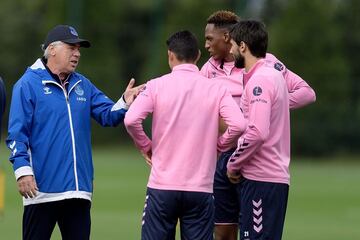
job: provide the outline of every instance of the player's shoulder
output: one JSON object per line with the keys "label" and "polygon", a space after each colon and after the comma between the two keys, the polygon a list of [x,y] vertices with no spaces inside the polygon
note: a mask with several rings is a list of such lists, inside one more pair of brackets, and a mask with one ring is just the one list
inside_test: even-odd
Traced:
{"label": "player's shoulder", "polygon": [[199,82],[199,84],[204,91],[206,88],[209,93],[222,95],[227,91],[228,91],[227,87],[224,86],[221,81],[213,81],[213,79],[205,78],[203,76]]}
{"label": "player's shoulder", "polygon": [[264,75],[269,77],[271,78],[283,76],[283,73],[282,73],[284,66],[279,62],[268,61],[267,59],[264,59],[263,62],[262,66],[259,69],[258,74]]}
{"label": "player's shoulder", "polygon": [[267,62],[263,61],[262,65],[259,66],[254,73],[251,78],[251,80],[247,85],[251,86],[252,85],[257,85],[261,84],[261,85],[269,87],[274,86],[278,84],[278,82],[284,82],[282,73],[277,70],[271,65],[267,64]]}
{"label": "player's shoulder", "polygon": [[148,81],[147,83],[152,84],[157,84],[161,82],[165,81],[165,82],[170,79],[173,78],[171,71],[170,73],[164,74],[160,76],[156,76]]}
{"label": "player's shoulder", "polygon": [[276,57],[272,54],[271,53],[267,53],[265,59],[265,61],[266,65],[280,72],[282,72],[286,71],[286,66]]}
{"label": "player's shoulder", "polygon": [[205,63],[203,66],[216,66],[218,63],[219,62],[212,57],[210,57]]}
{"label": "player's shoulder", "polygon": [[162,86],[168,86],[169,81],[172,76],[171,77],[171,73],[167,73],[169,74],[160,75],[162,76],[157,76],[149,80],[145,83],[145,89],[149,90],[148,91],[152,89],[156,89]]}
{"label": "player's shoulder", "polygon": [[210,62],[211,58],[210,58],[202,65],[201,69],[205,69],[206,68],[210,66],[208,65],[212,64]]}
{"label": "player's shoulder", "polygon": [[18,87],[26,85],[31,86],[35,84],[36,83],[41,81],[43,77],[42,78],[42,74],[38,73],[40,72],[39,70],[35,71],[29,68],[28,68],[22,76],[18,79],[14,85],[14,87]]}
{"label": "player's shoulder", "polygon": [[217,69],[217,66],[220,65],[220,62],[216,60],[212,57],[208,59],[203,65],[200,70],[202,72],[206,72],[211,70],[212,69]]}

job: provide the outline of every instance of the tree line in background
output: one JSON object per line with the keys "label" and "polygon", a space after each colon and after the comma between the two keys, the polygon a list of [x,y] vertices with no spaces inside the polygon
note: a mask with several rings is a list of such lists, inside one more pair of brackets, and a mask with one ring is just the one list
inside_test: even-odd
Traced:
{"label": "tree line in background", "polygon": [[[243,18],[251,18],[263,20],[267,26],[270,38],[269,51],[278,57],[287,67],[301,76],[313,87],[317,95],[317,103],[292,112],[292,153],[297,155],[326,156],[341,153],[352,154],[359,153],[360,119],[360,69],[357,62],[360,57],[360,1],[352,0],[291,0],[249,0],[245,1],[233,0],[138,0],[130,1],[108,0],[104,1],[88,0],[35,0],[31,1],[19,0],[2,0],[0,4],[0,29],[1,33],[0,44],[0,74],[6,82],[9,102],[13,85],[29,65],[42,55],[40,48],[48,30],[58,24],[69,24],[76,27],[81,37],[88,39],[92,44],[92,48],[82,50],[82,56],[78,71],[86,75],[102,90],[115,100],[121,95],[129,79],[134,76],[139,84],[168,72],[166,45],[165,42],[169,35],[178,30],[187,29],[197,34],[201,46],[202,56],[199,62],[199,67],[210,57],[204,47],[204,29],[207,17],[214,11],[227,9],[235,12]],[[119,144],[130,141],[123,127],[115,129],[104,129],[93,124],[93,138],[95,143],[110,144]]]}

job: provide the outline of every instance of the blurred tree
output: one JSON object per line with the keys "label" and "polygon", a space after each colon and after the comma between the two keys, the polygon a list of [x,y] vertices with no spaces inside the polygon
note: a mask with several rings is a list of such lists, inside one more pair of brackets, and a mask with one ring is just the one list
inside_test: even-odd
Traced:
{"label": "blurred tree", "polygon": [[292,70],[304,78],[315,90],[317,94],[317,102],[312,106],[292,112],[292,126],[293,152],[297,154],[329,154],[344,147],[348,144],[343,135],[343,127],[345,123],[343,115],[350,110],[348,105],[350,88],[349,74],[350,68],[347,63],[344,51],[344,45],[340,44],[342,33],[342,27],[336,18],[338,6],[338,1],[334,1],[304,0],[296,0],[287,3],[285,10],[272,17],[273,21],[270,27],[270,50],[276,55]]}
{"label": "blurred tree", "polygon": [[266,3],[265,5],[264,3],[264,7],[262,10],[262,18],[266,25],[270,26],[274,20],[278,19],[284,12],[287,8],[288,4],[288,1],[282,0],[267,0]]}
{"label": "blurred tree", "polygon": [[[230,9],[229,5],[234,1],[226,0],[221,1],[215,0],[209,0],[205,5],[203,1],[184,0],[180,1],[169,0],[137,1],[126,1],[106,0],[106,4],[93,0],[88,0],[84,8],[84,22],[83,27],[85,35],[91,41],[93,45],[91,50],[83,51],[82,55],[87,55],[82,60],[80,69],[90,77],[92,81],[114,99],[118,97],[130,77],[134,77],[139,84],[170,71],[167,60],[167,54],[165,40],[174,32],[185,29],[193,31],[198,37],[200,46],[203,46],[204,29],[207,17],[213,12],[220,9]],[[120,128],[119,132],[110,129],[106,130],[94,125],[95,141],[105,143],[115,139],[119,139],[118,135],[125,134],[124,128]],[[209,53],[202,48],[203,56],[199,64],[203,64]],[[150,123],[147,123],[148,129]],[[101,83],[99,80],[101,75]]]}
{"label": "blurred tree", "polygon": [[[40,46],[45,37],[44,34],[47,24],[51,23],[51,18],[48,19],[48,10],[49,6],[46,0],[23,1],[19,0],[2,0],[0,3],[0,27],[1,33],[0,44],[1,48],[0,55],[0,74],[5,79],[8,101],[6,102],[10,103],[11,92],[12,86],[24,72],[27,66],[31,64],[42,54]],[[60,9],[61,4],[55,0],[52,4]],[[4,126],[7,126],[7,117],[4,117]],[[54,13],[51,17],[59,17],[59,14]],[[4,131],[5,135],[8,131]]]}
{"label": "blurred tree", "polygon": [[[232,10],[244,18],[260,18],[264,20],[270,33],[270,50],[292,70],[302,76],[317,92],[317,101],[314,105],[292,112],[292,149],[295,154],[330,154],[343,151],[349,152],[354,151],[359,152],[358,143],[360,132],[358,124],[360,117],[360,70],[357,66],[360,52],[360,14],[360,0],[332,0],[328,1],[316,0],[198,0],[137,0],[133,1],[117,0],[82,0],[72,1],[54,0],[50,1],[42,0],[1,0],[0,5],[1,52],[0,65],[0,74],[5,78],[9,98],[11,94],[11,87],[34,60],[42,55],[40,47],[48,30],[58,24],[72,24],[78,29],[80,36],[91,41],[92,47],[81,51],[82,57],[78,70],[83,73],[111,98],[117,100],[122,93],[129,79],[134,76],[139,84],[170,71],[168,66],[165,40],[173,33],[180,30],[187,29],[195,33],[198,38],[202,52],[199,67],[210,57],[204,47],[204,29],[207,17],[216,10]],[[124,128],[105,129],[94,124],[94,142],[104,144],[128,141]]]}
{"label": "blurred tree", "polygon": [[360,58],[360,32],[357,30],[360,29],[360,1],[354,0],[345,0],[338,3],[339,5],[339,9],[337,18],[338,24],[341,28],[342,32],[340,45],[344,47],[345,51],[346,63],[349,68],[349,84],[348,103],[347,110],[343,117],[346,122],[342,127],[343,135],[346,140],[346,146],[343,146],[343,151],[353,152],[355,151],[359,152],[360,129],[359,125],[360,119],[360,69],[357,62]]}

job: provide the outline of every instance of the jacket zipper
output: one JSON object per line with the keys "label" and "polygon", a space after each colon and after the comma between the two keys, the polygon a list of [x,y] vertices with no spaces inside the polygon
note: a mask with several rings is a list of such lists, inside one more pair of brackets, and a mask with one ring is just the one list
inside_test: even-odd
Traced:
{"label": "jacket zipper", "polygon": [[73,154],[74,166],[74,173],[75,179],[76,191],[79,191],[79,187],[77,170],[77,166],[76,149],[75,139],[73,126],[72,119],[71,110],[70,106],[69,97],[70,93],[75,86],[82,81],[80,80],[79,80],[71,87],[68,93],[66,91],[61,85],[56,82],[52,81],[42,81],[43,84],[50,83],[54,84],[60,87],[62,90],[64,94],[66,101],[68,112],[69,122],[71,135],[72,143]]}

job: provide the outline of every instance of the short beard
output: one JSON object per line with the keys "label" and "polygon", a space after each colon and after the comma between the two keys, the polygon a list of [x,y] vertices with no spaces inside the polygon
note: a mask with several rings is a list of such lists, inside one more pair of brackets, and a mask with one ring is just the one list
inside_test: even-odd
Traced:
{"label": "short beard", "polygon": [[235,61],[235,67],[240,68],[244,68],[245,66],[245,58],[243,56],[239,55],[235,56],[234,55]]}

